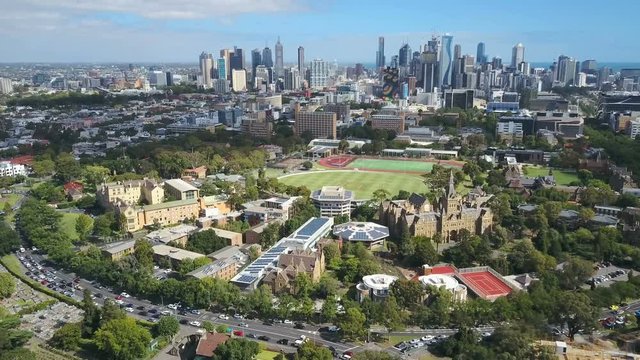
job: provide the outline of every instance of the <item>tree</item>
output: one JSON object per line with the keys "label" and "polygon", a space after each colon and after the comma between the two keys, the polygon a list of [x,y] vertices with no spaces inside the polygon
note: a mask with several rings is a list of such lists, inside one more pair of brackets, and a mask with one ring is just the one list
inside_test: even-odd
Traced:
{"label": "tree", "polygon": [[83,297],[82,308],[84,312],[81,331],[83,336],[89,337],[99,328],[101,321],[101,316],[102,316],[100,308],[94,303],[91,297],[91,293],[88,289],[84,289],[83,293]]}
{"label": "tree", "polygon": [[33,172],[36,177],[43,177],[48,176],[53,174],[55,170],[55,162],[49,159],[45,159],[41,160],[37,160],[32,163],[32,168]]}
{"label": "tree", "polygon": [[16,288],[14,280],[11,274],[4,272],[0,272],[0,299],[4,299],[10,297],[14,293]]}
{"label": "tree", "polygon": [[329,349],[325,347],[317,345],[310,341],[306,341],[298,348],[297,352],[294,356],[294,360],[333,360],[333,355]]}
{"label": "tree", "polygon": [[104,325],[95,333],[94,338],[96,346],[110,358],[117,360],[132,360],[144,358],[147,352],[148,346],[152,338],[148,330],[136,324],[135,319],[126,317],[127,318],[111,320]]}
{"label": "tree", "polygon": [[[216,329],[214,324],[210,321],[205,320],[205,321],[202,322],[202,327],[205,331],[210,332],[214,332]],[[226,325],[225,327],[225,332],[226,330]]]}
{"label": "tree", "polygon": [[178,333],[180,329],[180,325],[178,319],[174,316],[162,316],[156,324],[155,323],[154,329],[155,333],[161,336],[172,338]]}
{"label": "tree", "polygon": [[79,237],[82,242],[86,241],[89,235],[93,230],[93,219],[89,216],[85,214],[81,214],[76,220],[75,229]]}
{"label": "tree", "polygon": [[594,270],[591,262],[578,258],[573,257],[564,263],[562,270],[558,274],[558,278],[560,285],[563,289],[572,290],[578,289],[584,282],[592,276]]}
{"label": "tree", "polygon": [[418,305],[425,294],[424,289],[421,283],[414,281],[407,280],[399,279],[392,283],[390,287],[390,291],[397,301],[400,306],[406,309],[409,309],[416,305]]}
{"label": "tree", "polygon": [[372,199],[379,203],[381,203],[388,198],[389,198],[390,194],[386,189],[376,189],[372,194]]}
{"label": "tree", "polygon": [[230,339],[217,347],[213,355],[212,360],[253,360],[255,356],[260,352],[260,348],[257,342],[245,340],[246,339]]}
{"label": "tree", "polygon": [[84,168],[84,177],[86,182],[90,187],[95,189],[97,186],[105,182],[110,174],[110,170],[106,167],[94,165],[89,165]]}
{"label": "tree", "polygon": [[143,238],[142,238],[135,241],[134,248],[134,255],[141,269],[148,271],[151,271],[153,268],[153,258],[154,252],[150,242]]}
{"label": "tree", "polygon": [[106,299],[102,308],[102,314],[101,318],[100,325],[103,326],[107,323],[113,320],[117,320],[125,318],[126,316],[124,312],[114,301],[110,299]]}
{"label": "tree", "polygon": [[108,212],[96,217],[94,221],[93,228],[94,234],[101,236],[110,236],[117,228],[116,220],[114,212]]}
{"label": "tree", "polygon": [[16,348],[14,349],[0,352],[0,360],[37,360],[36,356],[33,352],[28,349],[24,348]]}
{"label": "tree", "polygon": [[309,169],[313,168],[313,163],[310,161],[306,161],[302,163],[302,167],[306,170],[311,170]]}
{"label": "tree", "polygon": [[320,314],[321,314],[321,318],[323,322],[332,322],[336,319],[337,313],[337,308],[338,304],[336,298],[333,296],[329,296],[323,304]]}
{"label": "tree", "polygon": [[367,334],[366,319],[365,315],[356,307],[351,307],[346,310],[344,315],[338,318],[337,325],[341,328],[344,338],[348,340],[355,340],[364,338]]}
{"label": "tree", "polygon": [[67,153],[62,153],[57,156],[55,163],[55,168],[56,172],[55,177],[59,182],[63,183],[80,178],[82,174],[82,167],[75,158],[71,154]]}
{"label": "tree", "polygon": [[414,264],[420,266],[425,264],[429,264],[433,265],[438,263],[438,254],[436,250],[433,246],[430,239],[425,237],[416,237],[411,240],[414,242],[414,251],[413,256],[414,260]]}
{"label": "tree", "polygon": [[595,328],[599,316],[599,312],[598,308],[592,305],[591,300],[586,294],[578,292],[560,292],[554,297],[555,303],[555,308],[553,314],[554,320],[559,324],[566,324],[568,331],[568,336],[572,342],[575,335],[579,332],[589,333]]}
{"label": "tree", "polygon": [[20,238],[18,233],[10,227],[8,223],[4,221],[0,221],[0,256],[8,254],[13,252],[17,250],[20,246]]}
{"label": "tree", "polygon": [[324,254],[326,263],[327,263],[329,267],[338,266],[337,262],[339,262],[341,254],[340,253],[340,249],[339,245],[335,242],[330,242],[330,243],[323,247],[322,250]]}
{"label": "tree", "polygon": [[212,229],[208,229],[208,230],[197,232],[189,236],[189,240],[185,249],[203,254],[209,254],[216,251],[221,249],[227,246],[227,240],[216,235],[216,232]]}
{"label": "tree", "polygon": [[57,330],[49,341],[49,344],[54,347],[60,349],[64,351],[74,351],[78,349],[80,344],[81,336],[82,332],[81,329],[82,327],[80,323],[67,323]]}

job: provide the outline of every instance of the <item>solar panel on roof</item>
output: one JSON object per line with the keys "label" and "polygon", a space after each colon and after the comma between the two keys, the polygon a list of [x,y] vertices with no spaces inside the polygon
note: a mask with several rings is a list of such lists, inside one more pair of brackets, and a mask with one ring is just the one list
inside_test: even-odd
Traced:
{"label": "solar panel on roof", "polygon": [[242,276],[240,276],[236,281],[236,282],[249,284],[253,282],[256,278],[256,277],[244,275]]}
{"label": "solar panel on roof", "polygon": [[312,220],[297,233],[297,235],[306,236],[308,237],[312,235],[316,232],[324,225],[325,225],[328,220],[329,219],[320,218],[316,218]]}

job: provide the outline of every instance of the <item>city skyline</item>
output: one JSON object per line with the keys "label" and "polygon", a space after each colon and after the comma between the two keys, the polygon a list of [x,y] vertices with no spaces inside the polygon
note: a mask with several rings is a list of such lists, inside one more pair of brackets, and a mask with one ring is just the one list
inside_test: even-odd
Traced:
{"label": "city skyline", "polygon": [[[480,4],[470,1],[435,6],[430,2],[408,1],[405,5],[417,11],[402,12],[386,11],[395,5],[376,1],[373,7],[370,2],[356,1],[342,4],[332,1],[320,6],[306,0],[236,0],[229,2],[218,0],[189,0],[179,3],[163,0],[151,3],[147,0],[135,2],[98,0],[88,3],[64,0],[51,4],[42,0],[27,0],[19,2],[0,0],[3,13],[0,26],[2,62],[192,62],[193,55],[205,51],[214,53],[219,49],[236,46],[247,49],[263,48],[266,41],[272,49],[279,34],[285,50],[284,62],[297,62],[295,48],[305,46],[307,59],[320,58],[345,62],[374,63],[378,36],[385,36],[387,63],[405,41],[415,50],[434,34],[452,33],[455,44],[462,44],[462,54],[475,54],[478,42],[485,42],[487,55],[509,59],[513,45],[522,42],[527,48],[527,60],[533,62],[549,62],[564,53],[578,59],[594,58],[601,61],[630,62],[640,57],[640,47],[619,45],[632,41],[633,26],[630,22],[618,24],[614,27],[593,27],[590,21],[599,21],[599,12],[589,10],[590,5],[599,5],[595,0],[586,0],[581,7],[544,0],[538,2],[537,7],[541,12],[545,5],[553,6],[554,12],[545,12],[544,21],[538,16],[524,16],[537,11],[522,4],[496,0]],[[617,2],[625,8],[625,13],[640,9],[640,4],[629,1]],[[391,32],[379,24],[397,22],[397,31]],[[569,26],[562,18],[569,12],[576,21]],[[345,27],[324,25],[345,23],[359,31],[347,31]],[[458,11],[459,5],[464,5],[465,11]],[[522,11],[523,17],[513,15]],[[360,10],[361,16],[352,16]],[[416,17],[422,21],[410,21]]]}

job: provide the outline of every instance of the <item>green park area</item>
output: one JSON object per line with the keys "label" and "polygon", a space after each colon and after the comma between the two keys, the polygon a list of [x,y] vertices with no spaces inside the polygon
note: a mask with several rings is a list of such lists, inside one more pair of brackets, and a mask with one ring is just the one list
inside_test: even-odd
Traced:
{"label": "green park area", "polygon": [[272,360],[276,358],[279,354],[280,353],[272,351],[266,350],[261,350],[260,353],[257,354],[255,359],[258,360]]}
{"label": "green park area", "polygon": [[[386,170],[399,171],[414,172],[427,173],[431,171],[434,164],[438,164],[437,162],[425,161],[417,161],[405,159],[394,160],[382,159],[372,159],[358,158],[347,165],[348,168],[352,168],[374,170]],[[451,166],[448,164],[442,163],[443,166]]]}
{"label": "green park area", "polygon": [[[580,181],[578,177],[576,172],[572,171],[557,169],[551,169],[551,174],[555,177],[556,184],[561,185],[568,185],[574,182]],[[525,166],[523,170],[526,176],[531,177],[535,177],[548,176],[550,173],[550,168],[546,167],[532,166]]]}
{"label": "green park area", "polygon": [[76,231],[76,221],[80,215],[79,213],[64,213],[61,221],[61,228],[64,233],[72,240],[78,240],[78,235]]}
{"label": "green park area", "polygon": [[279,178],[279,181],[287,185],[298,186],[305,186],[313,191],[319,189],[323,186],[332,185],[342,186],[347,189],[354,191],[357,199],[366,199],[371,198],[373,192],[378,189],[385,189],[393,196],[401,190],[412,192],[422,193],[427,191],[427,187],[424,185],[423,180],[420,176],[398,173],[351,171],[330,171],[314,172],[290,175]]}

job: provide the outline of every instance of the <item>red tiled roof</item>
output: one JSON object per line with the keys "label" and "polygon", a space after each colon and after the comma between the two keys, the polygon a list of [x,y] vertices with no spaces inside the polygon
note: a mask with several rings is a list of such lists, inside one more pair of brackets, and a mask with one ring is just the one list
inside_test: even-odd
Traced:
{"label": "red tiled roof", "polygon": [[31,165],[33,161],[33,156],[29,155],[24,155],[22,156],[18,156],[11,159],[9,161],[13,164]]}
{"label": "red tiled roof", "polygon": [[204,357],[212,357],[214,352],[220,344],[225,343],[230,338],[228,335],[219,333],[207,333],[202,337],[198,343],[196,351],[196,355]]}
{"label": "red tiled roof", "polygon": [[80,183],[76,181],[72,181],[63,185],[64,190],[66,191],[77,190],[82,191],[84,188],[83,184]]}

